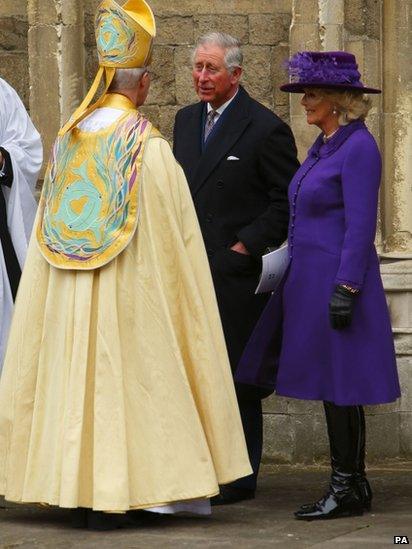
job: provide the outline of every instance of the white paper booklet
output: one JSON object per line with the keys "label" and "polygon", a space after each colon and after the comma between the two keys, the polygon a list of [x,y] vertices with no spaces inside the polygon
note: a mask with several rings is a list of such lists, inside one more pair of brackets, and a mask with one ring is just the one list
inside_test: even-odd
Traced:
{"label": "white paper booklet", "polygon": [[262,257],[262,271],[260,280],[255,292],[255,294],[275,291],[283,277],[289,264],[289,256],[288,247],[287,244],[267,254]]}

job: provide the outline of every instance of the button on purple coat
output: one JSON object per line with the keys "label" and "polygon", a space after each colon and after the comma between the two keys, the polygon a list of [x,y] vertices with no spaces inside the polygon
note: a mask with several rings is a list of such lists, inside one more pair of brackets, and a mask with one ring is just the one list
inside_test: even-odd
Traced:
{"label": "button on purple coat", "polygon": [[[400,394],[391,326],[380,274],[379,263],[374,245],[381,166],[380,154],[374,139],[362,121],[355,121],[343,127],[324,145],[320,135],[308,153],[308,157],[297,172],[290,185],[289,196],[291,215],[288,238],[291,261],[282,288],[272,296],[261,317],[242,356],[236,375],[237,383],[258,387],[264,396],[276,389],[277,394],[293,398],[331,401],[338,405],[378,404],[394,401]],[[332,330],[329,320],[329,303],[335,284],[344,283],[361,290],[356,297],[351,327],[341,330]]]}

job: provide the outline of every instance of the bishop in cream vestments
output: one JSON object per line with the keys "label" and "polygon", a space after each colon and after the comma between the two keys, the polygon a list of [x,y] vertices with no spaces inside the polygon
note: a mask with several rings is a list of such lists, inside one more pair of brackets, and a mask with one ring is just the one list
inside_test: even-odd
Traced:
{"label": "bishop in cream vestments", "polygon": [[[127,95],[105,92],[96,104],[75,113],[56,141],[47,171],[39,209],[19,289],[0,386],[0,493],[13,502],[40,502],[67,508],[81,507],[109,511],[149,508],[175,502],[209,497],[218,493],[218,485],[228,483],[251,472],[207,259],[186,180],[165,139],[145,119]],[[107,51],[113,21],[119,8],[115,2],[104,0],[98,14]],[[105,84],[113,77],[109,70]]]}

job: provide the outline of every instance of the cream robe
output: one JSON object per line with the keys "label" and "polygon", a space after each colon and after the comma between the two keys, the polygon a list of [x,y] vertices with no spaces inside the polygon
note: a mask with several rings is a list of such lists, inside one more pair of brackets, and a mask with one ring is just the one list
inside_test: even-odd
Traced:
{"label": "cream robe", "polygon": [[149,137],[143,161],[141,207],[138,229],[128,247],[105,267],[90,271],[65,271],[50,266],[39,252],[36,239],[32,237],[18,295],[0,387],[0,492],[9,500],[20,502],[42,502],[63,507],[85,507],[108,511],[150,507],[177,501],[209,497],[218,493],[218,485],[230,482],[251,472],[207,258],[193,205],[184,175],[164,138]]}

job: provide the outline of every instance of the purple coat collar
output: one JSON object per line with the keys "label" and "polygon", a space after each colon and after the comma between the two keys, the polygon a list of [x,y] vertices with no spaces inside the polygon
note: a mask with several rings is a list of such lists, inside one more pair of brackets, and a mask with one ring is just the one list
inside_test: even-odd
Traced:
{"label": "purple coat collar", "polygon": [[351,134],[360,129],[367,129],[367,128],[364,122],[360,120],[356,120],[345,126],[341,126],[332,138],[325,144],[323,141],[323,134],[320,134],[308,152],[308,157],[326,157],[332,154],[345,142]]}

